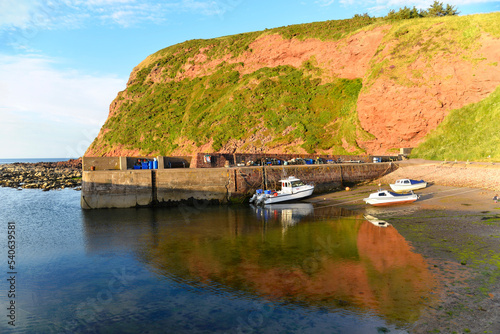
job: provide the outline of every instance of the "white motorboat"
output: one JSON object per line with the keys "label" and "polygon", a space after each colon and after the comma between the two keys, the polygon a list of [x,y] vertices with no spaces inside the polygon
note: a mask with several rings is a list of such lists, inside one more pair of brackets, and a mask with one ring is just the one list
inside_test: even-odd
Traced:
{"label": "white motorboat", "polygon": [[390,184],[391,189],[396,192],[407,192],[411,191],[426,188],[427,184],[424,180],[416,181],[418,180],[406,179],[398,179],[394,184]]}
{"label": "white motorboat", "polygon": [[265,205],[288,201],[297,200],[305,198],[313,194],[314,189],[314,185],[305,184],[299,179],[293,176],[291,176],[286,179],[283,179],[279,181],[281,185],[281,191],[266,190],[258,189],[255,193],[250,200],[250,203],[254,203],[258,205]]}
{"label": "white motorboat", "polygon": [[366,203],[375,206],[386,206],[400,204],[406,204],[414,202],[418,199],[418,195],[412,192],[404,194],[400,194],[392,192],[385,190],[380,190],[375,193],[370,194],[368,198],[363,199]]}
{"label": "white motorboat", "polygon": [[382,227],[386,227],[390,225],[390,224],[383,220],[381,220],[373,216],[366,214],[368,215],[364,215],[364,218],[371,223],[376,226]]}

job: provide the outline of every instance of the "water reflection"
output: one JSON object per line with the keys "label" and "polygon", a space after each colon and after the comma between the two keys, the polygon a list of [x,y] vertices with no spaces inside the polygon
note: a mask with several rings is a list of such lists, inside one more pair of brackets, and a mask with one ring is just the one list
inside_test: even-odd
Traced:
{"label": "water reflection", "polygon": [[376,226],[381,227],[386,227],[390,225],[389,223],[385,221],[371,215],[366,214],[364,217],[366,220]]}
{"label": "water reflection", "polygon": [[87,252],[118,252],[131,249],[140,260],[159,276],[203,289],[215,289],[292,305],[334,312],[343,309],[379,314],[392,323],[407,324],[417,319],[435,289],[435,282],[423,257],[412,252],[406,240],[391,226],[381,228],[369,222],[360,215],[337,208],[314,209],[311,204],[294,204],[261,208],[237,207],[162,209],[90,211],[83,213]]}
{"label": "water reflection", "polygon": [[277,204],[262,206],[257,206],[249,205],[255,212],[257,219],[263,220],[267,222],[270,221],[279,221],[281,224],[283,233],[284,231],[285,233],[287,229],[297,223],[301,220],[309,216],[313,215],[314,211],[314,206],[310,203],[291,203],[287,204]]}

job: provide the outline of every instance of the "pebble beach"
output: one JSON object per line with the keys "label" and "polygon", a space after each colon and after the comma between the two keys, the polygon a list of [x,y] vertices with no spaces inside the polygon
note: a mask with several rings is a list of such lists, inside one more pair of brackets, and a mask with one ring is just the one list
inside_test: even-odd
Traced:
{"label": "pebble beach", "polygon": [[4,164],[0,166],[0,186],[22,189],[41,189],[45,191],[68,188],[73,188],[79,191],[81,184],[81,159],[72,159],[67,161],[55,162],[21,163]]}

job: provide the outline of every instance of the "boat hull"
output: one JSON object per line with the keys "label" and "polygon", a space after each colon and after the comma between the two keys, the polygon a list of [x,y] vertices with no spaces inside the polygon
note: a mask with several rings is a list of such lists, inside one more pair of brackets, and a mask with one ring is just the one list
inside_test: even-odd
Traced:
{"label": "boat hull", "polygon": [[311,196],[314,190],[314,186],[312,188],[299,191],[299,192],[292,194],[279,194],[278,196],[274,196],[268,197],[263,200],[263,204],[266,205],[278,203],[291,201],[303,199],[307,197]]}
{"label": "boat hull", "polygon": [[420,182],[412,184],[405,185],[407,184],[391,184],[389,185],[394,192],[401,193],[408,192],[416,190],[423,189],[427,187],[427,183],[425,182]]}
{"label": "boat hull", "polygon": [[379,190],[378,192],[370,194],[368,198],[363,199],[366,203],[375,206],[388,206],[395,205],[408,204],[416,201],[420,197],[412,192],[407,194],[399,194],[384,190]]}
{"label": "boat hull", "polygon": [[413,198],[409,199],[402,200],[386,201],[380,201],[375,199],[369,200],[365,200],[366,203],[371,205],[379,207],[380,206],[390,206],[394,205],[407,204],[415,202],[418,198]]}

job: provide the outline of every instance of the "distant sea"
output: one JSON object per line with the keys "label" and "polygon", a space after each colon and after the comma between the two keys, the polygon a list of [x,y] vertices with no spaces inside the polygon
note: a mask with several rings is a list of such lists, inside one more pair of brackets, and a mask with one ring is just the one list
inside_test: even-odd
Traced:
{"label": "distant sea", "polygon": [[53,162],[66,161],[70,159],[68,158],[33,158],[25,159],[21,158],[17,158],[15,159],[0,159],[0,164],[8,164],[20,162],[21,163],[28,163],[47,162]]}

